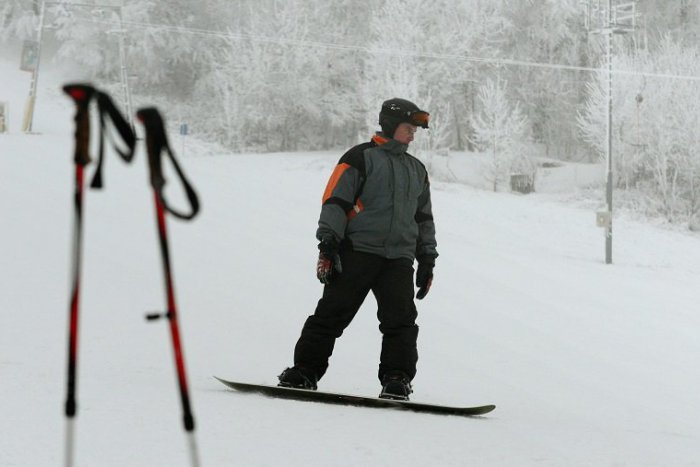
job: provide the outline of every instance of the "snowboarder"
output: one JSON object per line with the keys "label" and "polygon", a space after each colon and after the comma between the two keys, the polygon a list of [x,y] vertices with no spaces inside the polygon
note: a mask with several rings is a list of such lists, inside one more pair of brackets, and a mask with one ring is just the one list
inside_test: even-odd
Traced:
{"label": "snowboarder", "polygon": [[379,115],[381,130],[368,142],[357,145],[344,154],[332,173],[324,193],[316,237],[320,241],[316,276],[325,286],[314,314],[306,320],[294,352],[294,366],[285,370],[279,377],[279,386],[315,390],[319,379],[325,374],[336,340],[350,323],[369,292],[373,291],[378,307],[379,328],[383,336],[378,375],[382,385],[380,397],[407,400],[412,391],[411,382],[416,373],[418,327],[413,285],[414,259],[418,262],[416,285],[419,289],[415,297],[422,300],[430,289],[437,254],[428,175],[424,164],[406,152],[418,127],[428,128],[429,114],[407,100],[394,98],[384,102]]}

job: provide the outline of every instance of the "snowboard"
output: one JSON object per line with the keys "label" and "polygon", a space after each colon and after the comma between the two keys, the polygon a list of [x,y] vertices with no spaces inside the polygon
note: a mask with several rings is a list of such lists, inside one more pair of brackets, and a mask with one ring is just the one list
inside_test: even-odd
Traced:
{"label": "snowboard", "polygon": [[247,383],[224,380],[215,376],[216,379],[228,387],[240,392],[261,394],[270,397],[351,406],[393,409],[444,415],[469,416],[475,416],[487,414],[495,409],[496,405],[489,405],[469,407],[455,407],[399,400],[326,392]]}

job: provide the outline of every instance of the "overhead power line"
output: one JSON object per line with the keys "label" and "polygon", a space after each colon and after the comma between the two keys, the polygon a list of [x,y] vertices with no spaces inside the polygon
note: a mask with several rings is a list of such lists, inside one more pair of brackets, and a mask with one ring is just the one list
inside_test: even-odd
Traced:
{"label": "overhead power line", "polygon": [[[189,34],[216,37],[228,40],[247,40],[277,44],[350,51],[357,51],[375,55],[387,55],[414,58],[479,63],[497,66],[512,66],[597,73],[607,73],[606,69],[600,68],[541,62],[528,61],[504,58],[480,57],[455,54],[432,53],[369,47],[358,45],[344,44],[298,39],[271,37],[253,34],[219,31],[188,27],[144,22],[130,21],[124,20],[122,25],[183,34]],[[695,81],[700,81],[700,76],[630,70],[614,70],[612,74],[642,76],[654,78],[662,78]],[[87,19],[76,19],[76,21],[110,25],[119,24],[112,21],[102,21]]]}

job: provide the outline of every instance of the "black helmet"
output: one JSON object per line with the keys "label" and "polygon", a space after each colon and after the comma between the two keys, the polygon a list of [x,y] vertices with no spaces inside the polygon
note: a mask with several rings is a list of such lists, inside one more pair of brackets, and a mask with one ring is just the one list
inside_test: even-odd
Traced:
{"label": "black helmet", "polygon": [[400,123],[405,122],[428,129],[429,113],[420,109],[413,103],[407,100],[398,98],[393,98],[383,102],[379,117],[379,123],[385,136],[392,137],[396,129]]}

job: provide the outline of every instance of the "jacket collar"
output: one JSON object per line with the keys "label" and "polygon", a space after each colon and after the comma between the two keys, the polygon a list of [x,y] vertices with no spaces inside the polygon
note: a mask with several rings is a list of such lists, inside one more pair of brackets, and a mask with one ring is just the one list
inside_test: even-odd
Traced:
{"label": "jacket collar", "polygon": [[372,138],[372,142],[381,147],[381,149],[393,154],[402,154],[406,152],[408,148],[408,145],[399,142],[393,139],[389,139],[382,134],[378,132]]}

